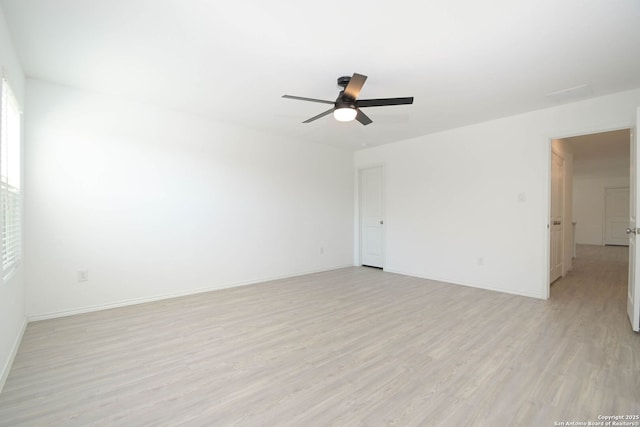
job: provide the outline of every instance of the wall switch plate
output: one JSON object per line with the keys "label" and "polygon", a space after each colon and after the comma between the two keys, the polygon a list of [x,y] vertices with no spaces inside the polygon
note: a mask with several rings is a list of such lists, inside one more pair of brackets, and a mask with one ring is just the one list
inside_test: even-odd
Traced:
{"label": "wall switch plate", "polygon": [[88,281],[88,270],[79,270],[77,273],[78,282],[83,282]]}

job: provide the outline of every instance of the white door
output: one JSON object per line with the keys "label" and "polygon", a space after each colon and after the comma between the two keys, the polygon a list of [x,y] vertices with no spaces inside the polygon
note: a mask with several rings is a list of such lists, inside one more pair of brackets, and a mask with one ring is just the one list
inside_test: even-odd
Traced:
{"label": "white door", "polygon": [[360,170],[360,222],[361,242],[360,249],[362,265],[382,268],[384,255],[383,222],[383,174],[382,167],[374,167]]}
{"label": "white door", "polygon": [[639,258],[640,254],[637,248],[638,230],[637,228],[636,213],[640,211],[638,204],[640,198],[637,197],[637,192],[640,188],[639,175],[636,168],[640,165],[640,160],[638,151],[638,130],[640,126],[640,107],[637,111],[636,128],[631,130],[631,136],[630,183],[630,204],[629,227],[627,231],[629,235],[629,260],[628,291],[627,310],[632,328],[636,332],[640,331],[640,277],[636,273],[637,269],[636,266],[640,264]]}
{"label": "white door", "polygon": [[563,226],[564,220],[563,216],[564,210],[564,159],[554,152],[552,152],[551,179],[551,205],[550,220],[549,224],[550,228],[550,273],[549,282],[551,283],[561,277],[563,270]]}
{"label": "white door", "polygon": [[628,225],[630,208],[629,188],[605,188],[605,245],[614,245],[629,246],[629,238],[625,232]]}

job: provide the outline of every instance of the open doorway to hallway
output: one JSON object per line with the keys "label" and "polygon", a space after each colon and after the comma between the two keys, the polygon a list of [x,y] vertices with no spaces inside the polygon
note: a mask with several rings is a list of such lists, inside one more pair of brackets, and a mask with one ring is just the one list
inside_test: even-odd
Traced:
{"label": "open doorway to hallway", "polygon": [[590,245],[600,247],[607,245],[628,245],[628,239],[625,233],[629,218],[630,174],[630,129],[617,130],[552,140],[551,169],[551,204],[549,224],[550,234],[550,261],[549,284],[564,276],[573,268],[573,262],[576,255],[576,245]]}

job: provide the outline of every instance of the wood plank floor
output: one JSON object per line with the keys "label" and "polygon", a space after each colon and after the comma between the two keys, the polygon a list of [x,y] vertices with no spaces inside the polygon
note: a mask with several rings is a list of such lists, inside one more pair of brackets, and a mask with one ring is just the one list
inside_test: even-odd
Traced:
{"label": "wood plank floor", "polygon": [[0,400],[0,426],[358,426],[554,426],[554,422],[597,421],[599,415],[640,414],[640,335],[631,332],[626,314],[626,247],[580,247],[573,272],[553,285],[550,300],[545,301],[446,284],[363,268],[349,268],[295,278],[29,324]]}

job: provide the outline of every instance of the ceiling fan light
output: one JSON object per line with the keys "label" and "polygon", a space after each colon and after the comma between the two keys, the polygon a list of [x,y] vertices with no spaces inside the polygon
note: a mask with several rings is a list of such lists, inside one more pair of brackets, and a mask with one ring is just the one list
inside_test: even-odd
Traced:
{"label": "ceiling fan light", "polygon": [[350,107],[343,107],[334,109],[334,118],[339,121],[346,122],[354,120],[357,114],[357,109]]}

